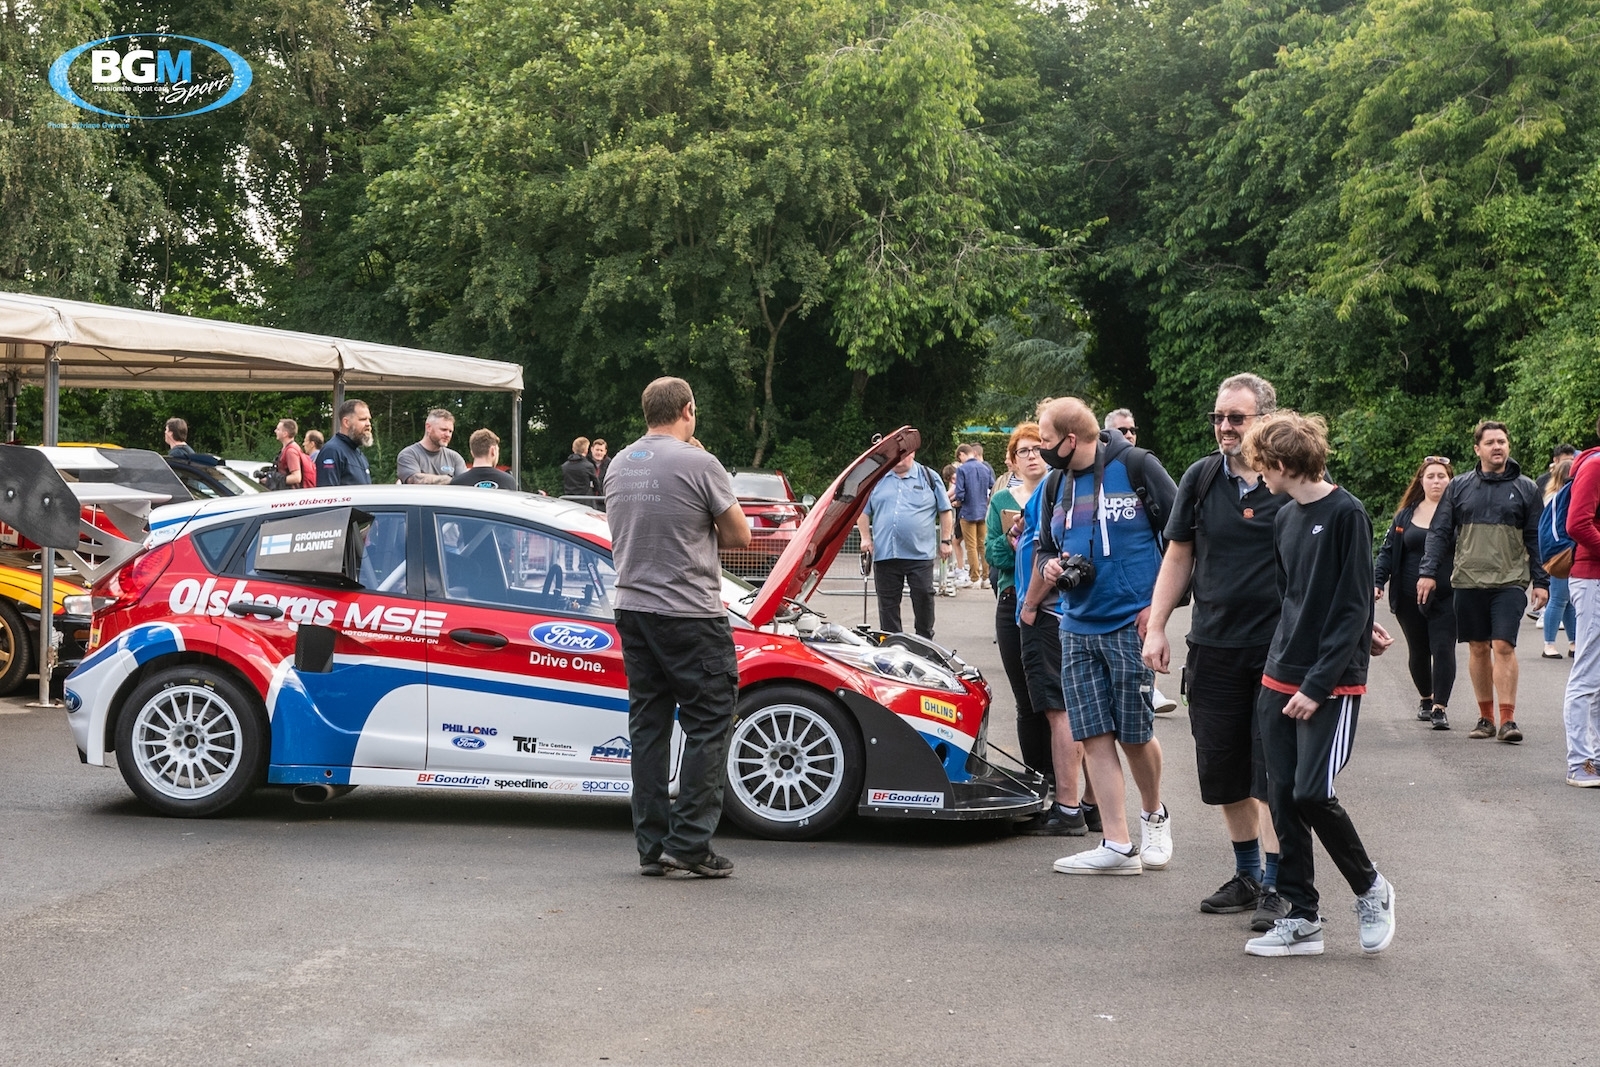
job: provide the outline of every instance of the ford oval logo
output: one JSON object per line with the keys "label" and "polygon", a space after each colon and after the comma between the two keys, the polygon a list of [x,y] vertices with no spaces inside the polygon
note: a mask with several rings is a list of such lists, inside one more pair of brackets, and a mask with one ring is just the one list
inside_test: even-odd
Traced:
{"label": "ford oval logo", "polygon": [[[251,86],[254,72],[244,58],[227,47],[203,39],[174,34],[120,34],[87,42],[65,52],[50,65],[48,83],[57,94],[78,108],[119,119],[159,120],[190,117],[216,110],[240,98]],[[83,91],[123,110],[100,106],[83,97]],[[88,53],[89,62],[75,75],[71,68]],[[178,44],[174,47],[160,47],[169,43],[186,42],[203,50],[196,56],[197,49]],[[213,53],[227,68],[205,59],[206,52]],[[81,73],[87,66],[88,80]]]}
{"label": "ford oval logo", "polygon": [[79,695],[69,689],[65,691],[64,700],[66,710],[70,712],[76,712],[80,710],[82,706],[82,701]]}
{"label": "ford oval logo", "polygon": [[613,643],[613,637],[604,630],[583,624],[564,622],[551,622],[534,625],[529,631],[530,638],[535,642],[548,648],[575,653],[593,653],[608,649]]}
{"label": "ford oval logo", "polygon": [[452,739],[452,743],[459,748],[469,750],[476,750],[485,747],[485,742],[481,737],[471,736],[457,736]]}

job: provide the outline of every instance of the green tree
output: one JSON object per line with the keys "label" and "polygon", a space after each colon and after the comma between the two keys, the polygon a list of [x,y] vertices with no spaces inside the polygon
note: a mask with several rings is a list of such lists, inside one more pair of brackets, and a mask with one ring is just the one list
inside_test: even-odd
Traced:
{"label": "green tree", "polygon": [[699,388],[718,446],[765,461],[784,417],[777,384],[789,359],[817,365],[818,351],[790,344],[800,320],[820,318],[824,330],[803,333],[843,352],[859,401],[865,379],[951,339],[971,338],[985,315],[1024,285],[1033,262],[1021,241],[995,228],[987,202],[1003,167],[979,125],[978,98],[996,78],[980,25],[959,11],[886,10],[840,0],[792,5],[766,0],[676,0],[653,6],[579,0],[558,4],[462,2],[409,40],[418,50],[457,57],[462,75],[428,104],[390,122],[388,140],[375,151],[363,229],[383,258],[416,333],[448,347],[513,355],[529,367],[535,402],[618,417],[635,408],[638,385],[664,370],[684,374]]}

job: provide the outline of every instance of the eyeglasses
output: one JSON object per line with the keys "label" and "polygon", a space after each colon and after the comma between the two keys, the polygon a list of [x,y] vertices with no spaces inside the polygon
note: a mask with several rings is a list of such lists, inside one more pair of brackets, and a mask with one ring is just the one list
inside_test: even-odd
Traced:
{"label": "eyeglasses", "polygon": [[1447,457],[1439,456],[1425,456],[1423,462],[1425,464],[1433,464],[1452,465],[1452,460]]}
{"label": "eyeglasses", "polygon": [[1131,437],[1137,435],[1139,429],[1135,426],[1129,426],[1125,427],[1113,427],[1126,437]]}
{"label": "eyeglasses", "polygon": [[1037,446],[1029,446],[1027,447],[1020,447],[1016,449],[1016,456],[1023,457],[1036,456],[1042,454],[1042,448]]}
{"label": "eyeglasses", "polygon": [[1242,426],[1247,419],[1257,417],[1258,413],[1246,413],[1248,414],[1212,412],[1209,417],[1212,425],[1218,428],[1225,421],[1235,428]]}

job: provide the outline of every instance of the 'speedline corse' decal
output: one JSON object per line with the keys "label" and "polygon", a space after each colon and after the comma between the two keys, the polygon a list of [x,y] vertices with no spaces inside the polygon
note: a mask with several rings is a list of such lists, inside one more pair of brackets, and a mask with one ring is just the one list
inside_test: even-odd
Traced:
{"label": "'speedline corse' decal", "polygon": [[[51,88],[66,101],[81,109],[115,118],[152,121],[192,117],[216,110],[237,100],[249,89],[253,81],[253,70],[244,58],[225,46],[199,38],[176,34],[144,33],[132,33],[115,35],[86,42],[67,51],[57,58],[49,67],[48,80]],[[72,64],[86,52],[100,45],[134,38],[155,38],[187,41],[204,46],[220,55],[229,63],[232,79],[229,89],[221,98],[201,108],[170,115],[145,115],[112,111],[89,103],[71,87],[68,76]]]}

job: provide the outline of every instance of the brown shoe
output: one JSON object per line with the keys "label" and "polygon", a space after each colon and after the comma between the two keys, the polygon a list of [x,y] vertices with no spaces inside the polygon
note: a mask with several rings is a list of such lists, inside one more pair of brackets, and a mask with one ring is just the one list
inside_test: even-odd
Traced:
{"label": "brown shoe", "polygon": [[1494,723],[1487,719],[1480,717],[1475,726],[1468,734],[1469,738],[1476,739],[1492,739],[1496,737],[1496,729]]}
{"label": "brown shoe", "polygon": [[1498,740],[1513,744],[1518,743],[1523,739],[1523,735],[1514,720],[1508,720],[1499,727]]}

